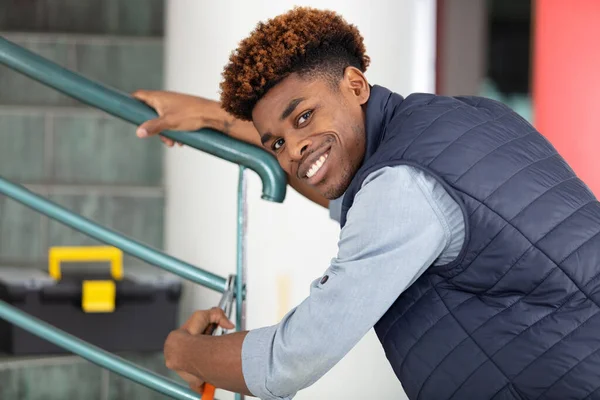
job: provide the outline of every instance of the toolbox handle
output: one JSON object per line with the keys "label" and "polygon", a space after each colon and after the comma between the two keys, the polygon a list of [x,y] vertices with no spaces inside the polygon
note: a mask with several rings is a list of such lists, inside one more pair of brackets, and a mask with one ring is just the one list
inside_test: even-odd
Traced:
{"label": "toolbox handle", "polygon": [[66,261],[69,262],[81,262],[86,261],[93,262],[110,261],[110,267],[111,275],[114,280],[121,280],[123,277],[123,254],[121,250],[115,247],[109,246],[87,246],[77,247],[60,246],[49,248],[49,275],[56,280],[60,280],[62,276],[61,269],[61,263]]}

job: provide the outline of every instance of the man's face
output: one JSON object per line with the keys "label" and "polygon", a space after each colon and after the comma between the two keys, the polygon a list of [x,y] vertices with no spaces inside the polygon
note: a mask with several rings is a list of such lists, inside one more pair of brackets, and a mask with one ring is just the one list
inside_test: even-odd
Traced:
{"label": "man's face", "polygon": [[361,164],[365,153],[365,119],[362,107],[369,98],[369,87],[363,75],[356,69],[348,67],[336,90],[326,78],[305,78],[293,73],[270,90],[258,102],[253,111],[253,122],[259,133],[264,147],[275,154],[281,166],[288,174],[313,187],[322,195],[329,199],[338,198],[344,193]]}

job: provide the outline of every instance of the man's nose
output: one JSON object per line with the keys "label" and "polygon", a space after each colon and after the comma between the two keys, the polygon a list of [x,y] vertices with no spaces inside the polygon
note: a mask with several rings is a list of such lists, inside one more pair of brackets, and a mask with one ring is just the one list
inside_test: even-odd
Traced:
{"label": "man's nose", "polygon": [[309,147],[311,145],[311,141],[306,138],[295,141],[292,140],[292,144],[288,139],[288,148],[289,154],[291,159],[295,161],[300,161],[302,158],[305,152]]}

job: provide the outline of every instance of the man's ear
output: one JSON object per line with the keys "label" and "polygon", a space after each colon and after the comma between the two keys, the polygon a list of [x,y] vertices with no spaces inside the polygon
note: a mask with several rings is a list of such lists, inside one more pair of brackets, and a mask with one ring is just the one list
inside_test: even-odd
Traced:
{"label": "man's ear", "polygon": [[355,98],[360,105],[364,105],[368,100],[370,96],[370,87],[366,78],[364,74],[358,69],[351,66],[346,68],[344,72],[343,85],[349,90],[351,95]]}

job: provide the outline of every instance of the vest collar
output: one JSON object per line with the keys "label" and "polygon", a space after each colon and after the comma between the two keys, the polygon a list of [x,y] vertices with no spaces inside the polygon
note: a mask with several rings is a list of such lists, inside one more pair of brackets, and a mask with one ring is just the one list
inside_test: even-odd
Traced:
{"label": "vest collar", "polygon": [[391,118],[393,117],[395,108],[403,101],[402,97],[379,85],[371,86],[370,96],[366,106],[366,150],[363,163],[374,154],[384,138],[386,127]]}

